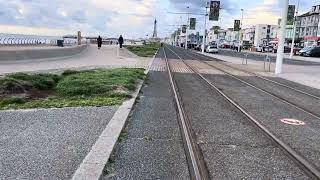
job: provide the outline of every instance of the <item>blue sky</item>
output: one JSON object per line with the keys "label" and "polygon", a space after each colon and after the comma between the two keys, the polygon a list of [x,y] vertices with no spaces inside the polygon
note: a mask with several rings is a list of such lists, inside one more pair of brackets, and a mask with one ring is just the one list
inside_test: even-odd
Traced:
{"label": "blue sky", "polygon": [[[10,33],[56,35],[75,34],[76,31],[80,30],[86,35],[91,35],[118,36],[120,33],[129,38],[137,38],[152,34],[154,17],[158,19],[158,27],[159,35],[163,37],[173,31],[177,27],[173,25],[185,24],[187,17],[183,15],[168,14],[167,12],[187,12],[186,6],[190,6],[188,12],[195,13],[205,13],[204,6],[206,0],[75,0],[0,0],[0,33]],[[208,27],[215,25],[220,25],[225,28],[232,27],[233,19],[239,19],[241,15],[241,8],[245,9],[244,18],[244,26],[247,26],[262,23],[276,24],[280,14],[281,4],[281,0],[221,0],[222,7],[224,8],[221,13],[221,22],[209,22]],[[301,13],[308,11],[312,5],[320,4],[320,0],[300,0],[300,6]],[[203,31],[203,16],[190,15],[197,18],[197,31]],[[290,0],[290,4],[295,4],[299,0]]]}

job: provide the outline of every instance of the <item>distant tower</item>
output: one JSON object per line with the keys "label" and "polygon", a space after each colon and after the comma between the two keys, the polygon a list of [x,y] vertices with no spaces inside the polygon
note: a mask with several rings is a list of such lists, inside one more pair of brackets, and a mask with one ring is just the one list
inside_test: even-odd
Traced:
{"label": "distant tower", "polygon": [[157,20],[155,19],[154,23],[154,27],[153,36],[151,37],[156,38],[157,38]]}

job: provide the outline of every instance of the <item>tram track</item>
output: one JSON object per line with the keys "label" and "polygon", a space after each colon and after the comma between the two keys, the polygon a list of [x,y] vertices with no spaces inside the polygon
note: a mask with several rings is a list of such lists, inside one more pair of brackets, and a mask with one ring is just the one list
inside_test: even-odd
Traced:
{"label": "tram track", "polygon": [[[222,61],[218,61],[214,58],[203,55],[190,51],[194,56],[201,57],[211,61],[213,60],[222,65],[226,67],[228,67],[236,70],[239,71],[249,74],[258,78],[272,83],[289,89],[307,96],[314,98],[318,100],[320,100],[320,96],[307,92],[283,83],[279,82],[276,81],[266,77],[264,77],[256,73],[252,72],[248,70],[246,70],[239,68],[223,63],[220,62]],[[210,67],[210,64],[206,62],[203,62],[209,65]]]}
{"label": "tram track", "polygon": [[[250,82],[249,81],[239,77],[221,68],[224,68],[222,67],[218,67],[207,62],[197,59],[196,60],[205,64],[216,70],[220,71],[230,77],[257,90],[269,95],[277,99],[282,102],[291,106],[320,120],[320,114],[309,109],[316,109],[316,107],[312,107],[305,105],[306,106],[301,105],[301,102],[294,102],[273,92],[262,87],[260,87]],[[277,81],[270,80],[254,73],[248,71],[242,70],[239,69],[229,65],[221,63],[222,62],[215,62],[220,65],[231,68],[232,69],[254,76],[258,78],[275,84],[289,89],[295,91],[293,92],[299,93],[306,96],[313,99],[311,100],[314,101],[314,104],[320,104],[320,97],[317,96],[309,93],[281,83],[275,82]],[[192,58],[197,58],[194,56],[190,56],[190,54],[186,53],[186,55]]]}
{"label": "tram track", "polygon": [[189,166],[190,175],[192,179],[197,180],[205,180],[209,179],[209,176],[204,162],[203,157],[195,140],[190,123],[188,120],[183,107],[183,103],[181,102],[180,95],[173,77],[172,68],[169,63],[168,60],[165,50],[163,50],[164,54],[164,57],[166,65],[169,78],[170,84],[172,90],[175,103],[176,103],[177,113],[179,115],[180,123],[179,121],[183,142],[184,140],[185,151],[187,158]]}
{"label": "tram track", "polygon": [[[179,54],[166,45],[165,46],[164,48],[170,51],[178,57],[186,66],[192,70],[194,74],[196,74],[199,78],[203,82],[207,85],[213,90],[219,93],[224,99],[230,103],[235,107],[249,119],[263,132],[270,138],[271,138],[276,145],[287,153],[292,160],[294,160],[298,166],[302,168],[306,174],[307,174],[313,179],[320,179],[320,172],[318,168],[314,164],[310,162],[302,155],[293,148],[287,144],[271,131],[266,127],[258,120],[251,115],[250,114],[244,107],[242,107],[226,94],[215,85],[212,81],[207,78],[202,74],[194,67],[187,62],[182,58],[179,55]],[[304,110],[305,109],[297,108],[300,110],[313,116],[317,118],[319,118],[318,116]],[[252,85],[245,83],[247,85],[254,88],[254,85]],[[167,65],[168,67],[170,66],[168,61],[166,58]],[[230,74],[231,75],[230,77],[236,77]],[[260,90],[261,89],[257,88],[254,89]],[[278,98],[278,100],[282,100],[280,99]],[[169,67],[168,70],[170,71]],[[284,100],[281,101],[285,102]],[[273,94],[268,94],[271,95]],[[290,105],[292,104],[287,104]]]}

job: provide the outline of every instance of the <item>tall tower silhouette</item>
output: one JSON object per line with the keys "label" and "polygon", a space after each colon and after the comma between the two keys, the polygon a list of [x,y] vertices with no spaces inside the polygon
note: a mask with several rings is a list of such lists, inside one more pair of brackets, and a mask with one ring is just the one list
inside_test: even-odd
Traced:
{"label": "tall tower silhouette", "polygon": [[155,19],[154,23],[154,27],[153,36],[151,37],[156,38],[157,38],[157,20]]}

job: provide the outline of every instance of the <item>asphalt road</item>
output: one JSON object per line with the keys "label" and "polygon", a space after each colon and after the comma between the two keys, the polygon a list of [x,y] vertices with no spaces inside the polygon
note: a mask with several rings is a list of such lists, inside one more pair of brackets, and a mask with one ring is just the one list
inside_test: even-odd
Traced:
{"label": "asphalt road", "polygon": [[[126,129],[127,134],[122,141],[117,144],[116,149],[112,155],[112,160],[107,164],[105,173],[102,179],[173,179],[190,179],[187,163],[180,132],[178,122],[176,111],[169,84],[167,72],[162,72],[150,71],[149,77],[140,95],[140,100],[136,105],[132,114],[128,121]],[[162,54],[161,50],[158,55]]]}
{"label": "asphalt road", "polygon": [[[182,100],[189,119],[192,121],[193,128],[197,136],[197,141],[200,146],[207,165],[207,167],[212,179],[259,179],[263,178],[272,179],[309,179],[304,174],[283,151],[279,148],[247,118],[218,94],[203,83],[193,74],[175,73],[174,76],[177,83]],[[254,111],[263,114],[254,114],[264,118],[262,115],[276,114],[283,111],[284,114],[293,112],[284,108],[280,109],[272,108],[270,111],[263,108],[265,104],[259,106],[260,100],[266,100],[267,98],[257,92],[252,90],[244,85],[230,80],[224,75],[206,75],[212,80],[219,78],[219,87],[225,92],[233,98],[241,96],[241,99],[237,98],[237,102],[248,102]],[[293,129],[277,122],[280,122],[275,120],[272,124],[273,130]],[[168,57],[178,59],[174,54],[168,51]],[[187,52],[182,51],[177,53],[184,58]],[[273,105],[274,100],[268,100],[269,105]],[[287,137],[291,135],[287,130]],[[239,91],[238,95],[235,91]]]}
{"label": "asphalt road", "polygon": [[85,108],[72,108],[52,109],[34,110],[12,111],[0,111],[0,179],[70,179],[101,133],[117,109],[117,107],[87,107]]}
{"label": "asphalt road", "polygon": [[[320,66],[320,62],[316,62],[306,61],[291,59],[284,58],[284,64],[298,65],[309,66]],[[226,50],[222,49],[219,49],[219,54],[221,55],[234,57],[238,57],[243,58],[245,53],[246,52],[241,52],[239,53],[235,51]],[[266,55],[254,54],[249,54],[248,57],[248,59],[250,59],[258,61],[264,61],[264,59]],[[270,56],[272,62],[274,62],[276,61],[276,57],[274,57]]]}

